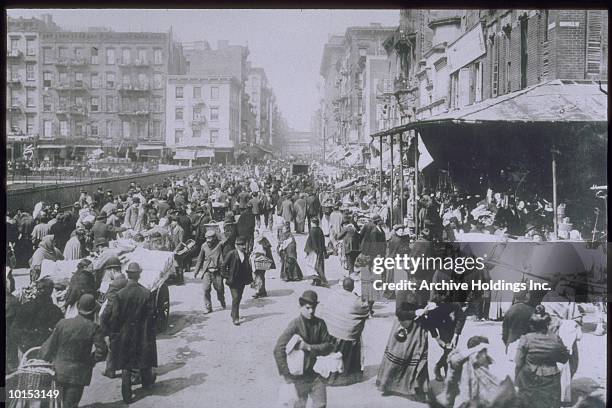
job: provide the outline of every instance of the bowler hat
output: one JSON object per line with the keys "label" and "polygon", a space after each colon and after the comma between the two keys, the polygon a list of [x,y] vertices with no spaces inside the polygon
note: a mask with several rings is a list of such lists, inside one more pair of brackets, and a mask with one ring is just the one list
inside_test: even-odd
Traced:
{"label": "bowler hat", "polygon": [[208,230],[207,230],[205,234],[205,238],[209,238],[214,237],[216,236],[216,232],[214,230],[210,229]]}
{"label": "bowler hat", "polygon": [[311,290],[306,290],[299,299],[303,302],[314,306],[318,304],[318,296],[316,292]]}
{"label": "bowler hat", "polygon": [[105,211],[101,211],[97,217],[95,218],[98,222],[98,220],[103,220],[107,219],[107,213]]}
{"label": "bowler hat", "polygon": [[110,256],[112,257],[108,258],[104,265],[105,268],[120,267],[121,267],[121,263],[118,257],[114,256]]}
{"label": "bowler hat", "polygon": [[93,313],[96,309],[96,304],[94,296],[90,294],[83,294],[80,298],[78,302],[78,312],[83,315],[89,315]]}
{"label": "bowler hat", "polygon": [[102,245],[107,245],[108,243],[106,239],[102,237],[99,237],[94,240],[94,247]]}
{"label": "bowler hat", "polygon": [[375,222],[382,221],[382,219],[380,215],[379,214],[375,214],[371,219],[372,222]]}
{"label": "bowler hat", "polygon": [[142,271],[142,269],[140,265],[136,262],[133,262],[129,264],[127,269],[126,272],[128,276],[136,274],[137,275],[139,275]]}
{"label": "bowler hat", "polygon": [[237,237],[236,241],[235,241],[237,245],[241,245],[246,244],[246,238],[244,236],[240,236],[238,237]]}
{"label": "bowler hat", "polygon": [[122,275],[118,276],[118,277],[111,281],[109,287],[116,290],[119,290],[123,288],[127,285],[127,279]]}

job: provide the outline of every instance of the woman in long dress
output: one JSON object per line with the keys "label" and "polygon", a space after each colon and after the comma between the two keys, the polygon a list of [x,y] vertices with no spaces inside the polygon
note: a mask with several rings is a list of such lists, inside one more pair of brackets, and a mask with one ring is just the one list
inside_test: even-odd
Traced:
{"label": "woman in long dress", "polygon": [[377,388],[384,394],[394,394],[404,396],[417,401],[425,401],[429,388],[429,381],[427,364],[428,352],[428,335],[429,323],[427,319],[427,314],[430,308],[426,306],[422,296],[410,291],[396,291],[396,312],[397,320],[394,322],[379,370],[376,382]]}
{"label": "woman in long dress", "polygon": [[279,244],[278,251],[281,258],[281,271],[280,275],[282,280],[287,281],[299,281],[303,279],[303,275],[300,267],[297,261],[297,248],[295,239],[291,233],[290,228],[290,223],[287,222],[279,236]]}

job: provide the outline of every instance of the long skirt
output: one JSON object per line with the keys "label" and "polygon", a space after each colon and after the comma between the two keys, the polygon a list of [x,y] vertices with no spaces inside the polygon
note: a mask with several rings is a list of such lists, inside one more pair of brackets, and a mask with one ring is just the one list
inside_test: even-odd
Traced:
{"label": "long skirt", "polygon": [[381,275],[375,275],[372,271],[371,266],[364,266],[362,267],[354,267],[360,275],[361,279],[361,296],[363,301],[368,302],[374,302],[383,300],[383,291],[377,290],[373,288],[373,282],[378,279],[381,279]]}
{"label": "long skirt", "polygon": [[359,382],[363,379],[362,358],[362,346],[361,339],[352,341],[348,340],[335,339],[335,343],[334,352],[340,352],[342,355],[344,370],[342,373],[335,372],[331,373],[327,381],[327,385],[334,386],[341,386],[353,384]]}
{"label": "long skirt", "polygon": [[379,368],[376,384],[380,391],[389,393],[398,394],[418,400],[424,400],[429,388],[429,381],[427,364],[428,352],[428,343],[427,332],[420,324],[413,321],[407,322],[406,333],[407,337],[405,341],[399,342],[395,335],[400,327],[400,322],[396,320],[391,331],[382,362]]}
{"label": "long skirt", "polygon": [[282,280],[287,281],[299,281],[303,279],[303,275],[299,265],[296,259],[286,256],[281,256],[281,270],[280,275]]}
{"label": "long skirt", "polygon": [[516,380],[516,384],[519,389],[519,396],[529,407],[538,408],[559,408],[560,404],[561,390],[561,374],[549,376],[539,376],[524,369],[519,372]]}

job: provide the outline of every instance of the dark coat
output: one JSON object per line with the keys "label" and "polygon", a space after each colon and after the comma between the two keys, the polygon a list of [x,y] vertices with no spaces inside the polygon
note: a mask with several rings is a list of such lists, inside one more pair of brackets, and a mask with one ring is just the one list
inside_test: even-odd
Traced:
{"label": "dark coat", "polygon": [[123,228],[115,227],[106,223],[106,220],[99,220],[94,223],[91,231],[93,236],[94,242],[98,238],[104,238],[107,242],[111,240],[115,239],[117,233],[126,230]]}
{"label": "dark coat", "polygon": [[132,369],[157,367],[157,359],[156,338],[154,316],[154,307],[150,291],[138,283],[130,280],[125,288],[120,290],[114,303],[111,318],[111,332],[116,334],[111,335],[111,349],[118,352],[112,354],[112,365],[118,369]]}
{"label": "dark coat", "polygon": [[243,212],[239,217],[236,224],[237,228],[237,232],[238,236],[241,236],[251,238],[254,236],[255,225],[256,223],[255,218],[253,214],[249,212]]}
{"label": "dark coat", "polygon": [[506,346],[520,338],[521,336],[530,332],[529,320],[535,308],[525,303],[516,303],[510,307],[504,317],[502,328],[502,340]]}
{"label": "dark coat", "polygon": [[40,346],[49,337],[58,321],[64,317],[62,311],[52,302],[51,298],[40,297],[24,304],[20,306],[17,310],[12,330],[13,330],[18,341],[20,348],[24,352],[33,347]]}
{"label": "dark coat", "polygon": [[71,278],[66,296],[66,305],[71,306],[77,303],[80,298],[83,294],[91,294],[95,296],[97,288],[96,279],[92,272],[80,270],[75,273]]}
{"label": "dark coat", "polygon": [[237,287],[243,285],[247,285],[253,282],[253,277],[252,279],[253,272],[249,261],[249,257],[245,254],[243,262],[241,262],[237,251],[235,248],[226,255],[223,262],[222,275],[226,280],[228,286],[233,287]]}
{"label": "dark coat", "polygon": [[374,258],[378,256],[383,257],[386,253],[386,236],[384,231],[379,230],[377,226],[373,224],[367,224],[363,227],[362,234],[362,240],[360,249],[362,253],[371,257]]}
{"label": "dark coat", "polygon": [[318,255],[325,254],[326,250],[325,241],[325,237],[321,228],[317,226],[313,226],[310,230],[305,246],[305,250],[306,254],[311,254],[309,253],[314,252]]}
{"label": "dark coat", "polygon": [[[338,234],[337,239],[342,239],[345,253],[356,252],[360,252],[360,247],[361,237],[356,226],[352,224],[344,224],[339,235]],[[352,228],[348,226],[352,226]]]}
{"label": "dark coat", "polygon": [[[92,321],[79,315],[73,318],[61,320],[56,326],[52,334],[43,345],[40,354],[42,359],[53,362],[55,377],[58,382],[85,386],[90,384],[94,365],[98,362],[104,360],[108,350],[103,338],[102,332],[99,326]],[[95,345],[95,350],[92,354],[92,349]]]}
{"label": "dark coat", "polygon": [[317,196],[313,194],[310,194],[306,199],[306,204],[307,208],[306,212],[309,217],[311,217],[320,216],[321,212],[321,205],[319,200]]}

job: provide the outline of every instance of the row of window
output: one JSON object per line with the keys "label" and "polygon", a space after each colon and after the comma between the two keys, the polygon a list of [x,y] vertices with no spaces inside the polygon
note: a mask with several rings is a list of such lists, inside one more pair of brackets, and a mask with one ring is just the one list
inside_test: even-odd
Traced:
{"label": "row of window", "polygon": [[[215,144],[219,137],[219,129],[211,129],[209,133],[209,141],[211,145]],[[175,144],[179,144],[182,142],[184,135],[184,129],[175,129]],[[192,134],[192,138],[202,138],[202,129],[193,129]]]}
{"label": "row of window", "polygon": [[[219,107],[209,107],[209,117],[211,121],[219,121]],[[184,107],[175,107],[175,120],[184,120]],[[201,118],[202,112],[202,108],[197,106],[193,108],[193,114],[192,118],[195,120]]]}
{"label": "row of window", "polygon": [[[36,39],[32,38],[26,38],[25,44],[26,46],[26,56],[36,56]],[[20,45],[21,39],[18,37],[11,37],[10,40],[9,53],[16,52],[20,51]]]}
{"label": "row of window", "polygon": [[[219,100],[219,87],[213,86],[210,89],[210,100]],[[184,87],[180,86],[175,86],[175,99],[183,99],[184,95]],[[193,86],[193,99],[200,99],[202,96],[202,88],[198,86]]]}
{"label": "row of window", "polygon": [[[96,97],[86,98],[78,96],[71,99],[67,97],[61,96],[58,99],[58,108],[64,108],[71,106],[70,101],[76,106],[83,107],[88,99],[91,112],[116,112],[120,109],[117,105],[118,98],[115,96],[108,95],[104,97]],[[161,97],[155,97],[150,100],[147,98],[127,98],[125,97],[121,99],[121,111],[129,112],[132,111],[142,111],[163,112]],[[43,95],[43,112],[53,112],[53,97],[48,95]],[[105,110],[101,103],[105,101]]]}
{"label": "row of window", "polygon": [[[74,121],[73,133],[74,137],[93,136],[101,136],[101,128],[105,129],[104,136],[109,139],[121,132],[121,137],[128,139],[132,137],[156,139],[160,139],[161,121],[151,121],[148,130],[146,123],[142,122],[134,123],[127,121],[121,122],[121,128],[119,129],[116,122],[112,120],[108,120],[100,123],[94,121],[86,124],[82,121]],[[70,130],[71,124],[69,120],[61,120],[59,123],[59,137],[67,137],[71,136]],[[43,137],[55,137],[53,120],[43,120]],[[86,131],[89,127],[89,132]]]}
{"label": "row of window", "polygon": [[[113,72],[107,72],[105,75],[105,82],[102,73],[92,73],[88,76],[90,80],[88,85],[93,89],[98,89],[102,88],[111,89],[115,89],[117,82],[117,75]],[[145,87],[149,85],[150,76],[143,73],[136,75],[123,75],[121,84],[124,86],[133,86]],[[58,84],[68,84],[72,78],[76,86],[83,86],[85,83],[85,77],[83,72],[75,72],[73,75],[66,72],[58,72]],[[154,73],[152,77],[154,89],[163,89],[164,83],[163,74],[159,73]],[[54,80],[54,73],[46,70],[43,74],[43,87],[52,87]]]}
{"label": "row of window", "polygon": [[[80,47],[74,47],[71,53],[68,47],[59,47],[55,48],[49,47],[43,47],[43,64],[51,64],[57,61],[66,61],[73,59],[95,65],[100,64],[100,48],[91,46],[89,56],[85,56],[84,48]],[[120,54],[120,59],[117,60],[115,48],[106,48],[104,52],[104,61],[106,65],[114,65],[118,62],[120,64],[147,64],[151,61],[148,57],[150,54],[147,49],[138,49],[134,54],[130,48],[122,48]],[[153,49],[153,64],[158,65],[163,65],[163,49]]]}
{"label": "row of window", "polygon": [[[31,63],[26,63],[26,81],[36,81],[36,65]],[[7,67],[9,67],[7,77],[14,81],[21,80],[19,73],[19,65],[12,64]]]}

